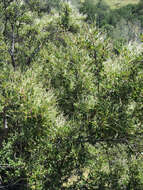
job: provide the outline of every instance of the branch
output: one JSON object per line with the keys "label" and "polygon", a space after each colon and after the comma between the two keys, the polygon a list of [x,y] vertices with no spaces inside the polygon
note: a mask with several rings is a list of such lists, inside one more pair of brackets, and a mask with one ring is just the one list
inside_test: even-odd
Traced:
{"label": "branch", "polygon": [[6,114],[6,109],[8,108],[4,107],[3,110],[3,114],[2,112],[3,118],[3,123],[4,129],[8,129],[7,121]]}
{"label": "branch", "polygon": [[14,28],[14,24],[11,24],[12,32],[12,36],[11,49],[9,51],[11,57],[12,65],[15,71],[16,68],[16,65],[14,56],[15,48],[15,41]]}
{"label": "branch", "polygon": [[26,62],[26,65],[29,66],[32,60],[35,56],[40,50],[40,48],[41,48],[43,44],[39,45],[41,44],[39,42],[37,46],[28,58]]}

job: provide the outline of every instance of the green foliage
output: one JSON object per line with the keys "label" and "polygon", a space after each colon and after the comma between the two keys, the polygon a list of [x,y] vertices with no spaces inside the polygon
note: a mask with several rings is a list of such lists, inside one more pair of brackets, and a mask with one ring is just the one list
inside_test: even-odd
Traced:
{"label": "green foliage", "polygon": [[98,27],[100,27],[107,23],[108,23],[108,12],[109,8],[107,4],[102,0],[95,1],[93,0],[87,1],[89,0],[86,0],[81,3],[80,12],[82,12],[82,13],[87,15],[86,19],[88,20],[86,21],[94,22],[96,19],[96,23]]}
{"label": "green foliage", "polygon": [[70,26],[70,16],[71,10],[68,4],[63,4],[63,7],[61,19],[61,24],[64,28],[68,30]]}
{"label": "green foliage", "polygon": [[89,20],[93,21],[95,19],[95,15],[96,5],[94,1],[92,0],[88,0],[90,1],[86,0],[84,1],[83,1],[80,8],[80,12],[84,13],[82,14],[87,14],[87,20]]}
{"label": "green foliage", "polygon": [[[75,160],[74,145],[72,145],[72,139],[69,135],[70,129],[62,114],[60,114],[56,108],[56,101],[51,90],[47,92],[42,88],[41,84],[36,82],[36,73],[30,69],[23,77],[21,73],[17,72],[10,75],[6,83],[4,82],[1,83],[1,108],[6,110],[6,114],[8,129],[7,137],[1,148],[0,155],[1,163],[4,167],[1,168],[0,173],[3,184],[14,184],[20,182],[26,184],[27,182],[30,189],[43,189],[43,186],[50,186],[50,189],[60,187],[65,179],[65,175],[70,174],[75,166]],[[50,177],[50,181],[46,180]]]}
{"label": "green foliage", "polygon": [[[143,119],[142,114],[143,91],[142,54],[125,46],[123,40],[112,41],[105,35],[95,28],[94,24],[89,25],[83,21],[83,17],[77,13],[73,15],[73,11],[69,4],[63,4],[63,8],[60,13],[54,12],[38,17],[39,13],[32,5],[33,1],[26,2],[20,1],[6,1],[2,1],[0,5],[1,11],[1,18],[0,22],[4,23],[0,29],[0,133],[0,181],[3,186],[8,189],[15,188],[23,190],[29,189],[30,190],[58,190],[62,189],[66,190],[93,189],[112,189],[116,190],[129,189],[136,189],[141,190],[143,186],[142,142],[142,123]],[[82,4],[87,8],[92,8],[93,2],[86,1]],[[106,30],[115,22],[113,21],[103,29]],[[95,6],[100,9],[99,1]],[[107,12],[107,7],[103,10]],[[103,24],[102,18],[100,23]]]}
{"label": "green foliage", "polygon": [[[1,10],[3,14],[2,17],[3,26],[3,30],[1,32],[2,38],[1,40],[4,45],[7,49],[8,56],[7,59],[7,63],[10,63],[13,67],[15,70],[17,66],[25,64],[30,64],[32,60],[31,60],[35,51],[36,51],[37,47],[33,47],[33,43],[35,43],[35,35],[37,38],[37,29],[33,27],[33,29],[31,26],[33,22],[32,20],[34,15],[34,13],[30,14],[28,9],[25,4],[21,1],[13,1],[10,3],[7,1],[2,1],[1,4]],[[37,45],[39,48],[39,43],[37,39]]]}
{"label": "green foliage", "polygon": [[33,0],[25,0],[23,1],[27,4],[31,11],[37,11],[40,16],[42,13],[49,13],[51,12],[53,8],[60,9],[60,6],[61,0],[53,0],[55,1],[49,0],[35,0],[37,1]]}
{"label": "green foliage", "polygon": [[64,3],[62,5],[61,15],[60,24],[62,28],[73,33],[77,33],[79,29],[79,27],[76,23],[76,22],[75,18],[72,18],[72,14],[76,14],[77,13],[73,13],[71,7],[68,5],[70,4]]}

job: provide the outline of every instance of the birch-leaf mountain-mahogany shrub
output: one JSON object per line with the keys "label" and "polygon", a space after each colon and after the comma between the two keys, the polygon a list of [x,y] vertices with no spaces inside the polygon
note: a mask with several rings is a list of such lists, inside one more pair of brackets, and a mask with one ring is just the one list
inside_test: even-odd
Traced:
{"label": "birch-leaf mountain-mahogany shrub", "polygon": [[[73,34],[66,31],[59,35],[63,38],[66,46],[62,44],[57,47],[52,43],[49,44],[46,55],[44,52],[45,61],[43,63],[43,82],[44,86],[48,85],[45,76],[51,80],[50,86],[53,88],[58,99],[59,108],[72,124],[72,133],[78,146],[82,148],[82,152],[78,156],[85,164],[75,169],[75,175],[78,179],[73,182],[72,186],[65,187],[71,189],[86,188],[90,189],[97,188],[119,189],[132,188],[136,186],[141,189],[142,185],[141,149],[142,145],[141,137],[142,131],[141,107],[142,95],[142,54],[136,53],[125,47],[121,47],[120,55],[114,55],[114,50],[110,40],[107,40],[105,36],[101,35],[96,29],[84,25],[78,34]],[[86,172],[88,173],[87,177],[83,177]],[[136,167],[136,172],[132,169]],[[39,53],[42,57],[43,52]],[[46,52],[46,47],[43,51]]]}
{"label": "birch-leaf mountain-mahogany shrub", "polygon": [[[81,20],[78,32],[74,33],[60,25],[61,17],[57,19],[57,15],[53,15],[52,22],[47,21],[41,23],[34,21],[37,25],[35,30],[35,25],[25,24],[20,25],[20,34],[23,35],[22,39],[24,43],[17,44],[17,51],[15,51],[16,69],[12,64],[10,51],[12,40],[8,33],[4,34],[2,29],[1,38],[0,50],[4,50],[0,56],[1,61],[0,80],[0,122],[2,130],[7,132],[1,137],[0,143],[0,178],[2,186],[9,189],[32,189],[41,190],[45,189],[49,190],[70,189],[113,189],[117,190],[126,189],[142,189],[142,184],[143,180],[142,173],[142,89],[142,53],[139,54],[122,47],[119,55],[114,55],[114,50],[111,41],[98,31],[94,26],[88,25]],[[40,47],[36,56],[27,67],[24,60],[31,54],[36,46]],[[17,5],[17,1],[5,2],[9,2],[10,10],[5,9],[6,15]],[[47,42],[45,38],[49,31],[50,26],[55,32]],[[9,20],[6,26],[10,29],[6,31],[12,31],[11,22],[16,26],[16,22]],[[29,41],[33,45],[28,49]],[[24,65],[22,71],[20,64]],[[27,36],[27,30],[31,31]]]}

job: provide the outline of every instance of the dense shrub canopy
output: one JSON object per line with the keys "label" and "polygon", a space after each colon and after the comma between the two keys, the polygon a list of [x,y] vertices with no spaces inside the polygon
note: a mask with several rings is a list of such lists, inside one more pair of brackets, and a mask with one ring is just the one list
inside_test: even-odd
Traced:
{"label": "dense shrub canopy", "polygon": [[[142,54],[142,50],[132,46],[124,44],[124,41],[116,41],[109,38],[107,33],[105,33],[93,24],[85,22],[85,16],[80,14],[68,3],[48,1],[26,1],[6,0],[0,2],[0,21],[1,25],[0,30],[0,184],[1,188],[5,189],[36,190],[72,190],[86,189],[90,190],[97,189],[113,189],[117,190],[134,189],[142,190],[143,182],[142,143],[142,124],[143,120],[142,113],[143,91]],[[89,9],[93,10],[92,1],[84,1],[82,11],[88,11],[86,3],[90,5]],[[101,2],[94,5],[98,9],[102,5],[104,9],[102,13],[108,12],[109,7]],[[40,8],[45,4],[51,8],[48,10]],[[57,10],[51,7],[61,7]],[[89,12],[96,17],[96,14]]]}

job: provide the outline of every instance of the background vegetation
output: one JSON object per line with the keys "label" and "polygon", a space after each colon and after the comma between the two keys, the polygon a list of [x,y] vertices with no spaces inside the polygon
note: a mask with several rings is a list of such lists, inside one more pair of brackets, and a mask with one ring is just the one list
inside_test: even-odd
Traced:
{"label": "background vegetation", "polygon": [[[143,152],[143,118],[142,114],[143,90],[143,67],[141,42],[142,38],[142,0],[137,4],[127,5],[114,10],[107,2],[87,0],[79,3],[75,9],[75,2],[71,4],[63,1],[43,0],[18,1],[14,0],[1,0],[0,5],[0,184],[0,188],[10,190],[85,190],[103,189],[126,190],[143,190],[143,164],[142,160]],[[138,43],[133,46],[131,42]]]}
{"label": "background vegetation", "polygon": [[142,0],[140,1],[136,1],[136,3],[133,1],[117,1],[111,2],[113,1],[95,0],[86,0],[81,3],[80,9],[80,12],[86,14],[86,19],[90,22],[96,22],[96,27],[101,28],[107,32],[110,37],[115,39],[116,40],[123,40],[127,42],[132,41],[139,41],[139,38],[142,32],[143,22],[142,17],[143,19],[142,10],[143,4]]}

